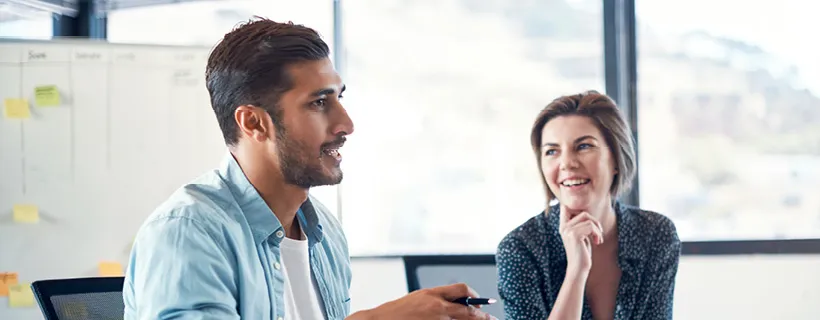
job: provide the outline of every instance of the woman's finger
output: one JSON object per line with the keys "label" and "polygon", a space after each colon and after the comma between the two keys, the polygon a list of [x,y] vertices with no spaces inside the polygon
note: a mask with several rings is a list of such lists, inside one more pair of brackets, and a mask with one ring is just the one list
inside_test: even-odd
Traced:
{"label": "woman's finger", "polygon": [[603,243],[603,234],[600,228],[596,222],[591,220],[586,220],[574,226],[573,228],[569,229],[570,233],[579,240],[583,240],[585,238],[589,238],[592,244],[599,244]]}

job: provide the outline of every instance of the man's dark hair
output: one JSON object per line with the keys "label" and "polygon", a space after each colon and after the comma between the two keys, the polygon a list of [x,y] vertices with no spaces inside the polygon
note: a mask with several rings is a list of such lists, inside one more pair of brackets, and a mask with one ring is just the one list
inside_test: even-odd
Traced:
{"label": "man's dark hair", "polygon": [[240,25],[223,37],[210,54],[206,69],[206,83],[213,109],[227,145],[233,145],[238,141],[239,135],[234,116],[236,108],[242,105],[253,105],[267,110],[279,130],[281,130],[281,111],[278,107],[279,97],[293,86],[287,67],[295,63],[320,60],[329,57],[329,48],[316,31],[302,25],[296,25],[291,22],[280,23],[267,19],[258,17]]}

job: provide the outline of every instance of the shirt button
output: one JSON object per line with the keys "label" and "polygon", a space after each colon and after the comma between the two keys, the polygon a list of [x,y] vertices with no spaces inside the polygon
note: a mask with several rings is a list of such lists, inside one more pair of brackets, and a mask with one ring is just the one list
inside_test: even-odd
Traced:
{"label": "shirt button", "polygon": [[280,230],[275,233],[275,234],[277,238],[282,238],[284,236],[284,232]]}
{"label": "shirt button", "polygon": [[274,264],[274,268],[278,270],[282,267],[281,266],[280,263],[276,262]]}

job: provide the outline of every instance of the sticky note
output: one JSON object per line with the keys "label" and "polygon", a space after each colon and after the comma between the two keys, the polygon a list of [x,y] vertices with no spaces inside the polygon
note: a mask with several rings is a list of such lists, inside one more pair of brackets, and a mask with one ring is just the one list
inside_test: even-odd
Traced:
{"label": "sticky note", "polygon": [[31,115],[28,103],[25,99],[12,99],[8,98],[4,100],[4,114],[6,118],[13,119],[27,119],[31,117]]}
{"label": "sticky note", "polygon": [[13,218],[14,222],[21,223],[35,223],[39,222],[39,210],[36,205],[26,204],[18,204],[13,206]]}
{"label": "sticky note", "polygon": [[29,307],[34,306],[34,296],[29,283],[18,283],[20,284],[11,285],[9,288],[9,306],[14,308]]}
{"label": "sticky note", "polygon": [[57,106],[61,105],[60,99],[60,95],[59,91],[57,87],[53,85],[49,85],[47,86],[39,86],[34,89],[35,93],[35,104],[40,107]]}
{"label": "sticky note", "polygon": [[18,277],[17,273],[7,272],[3,272],[5,273],[0,273],[0,296],[9,296],[9,287],[12,285],[18,284]]}
{"label": "sticky note", "polygon": [[100,276],[113,276],[118,277],[124,275],[123,268],[121,264],[117,262],[99,262],[99,272]]}

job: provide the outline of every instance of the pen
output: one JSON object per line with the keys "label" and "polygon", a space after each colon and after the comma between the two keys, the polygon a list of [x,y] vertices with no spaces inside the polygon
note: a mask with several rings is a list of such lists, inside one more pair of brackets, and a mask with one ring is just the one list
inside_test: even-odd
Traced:
{"label": "pen", "polygon": [[462,297],[452,301],[454,303],[456,303],[468,306],[475,305],[487,305],[495,303],[496,301],[495,299],[481,298]]}

